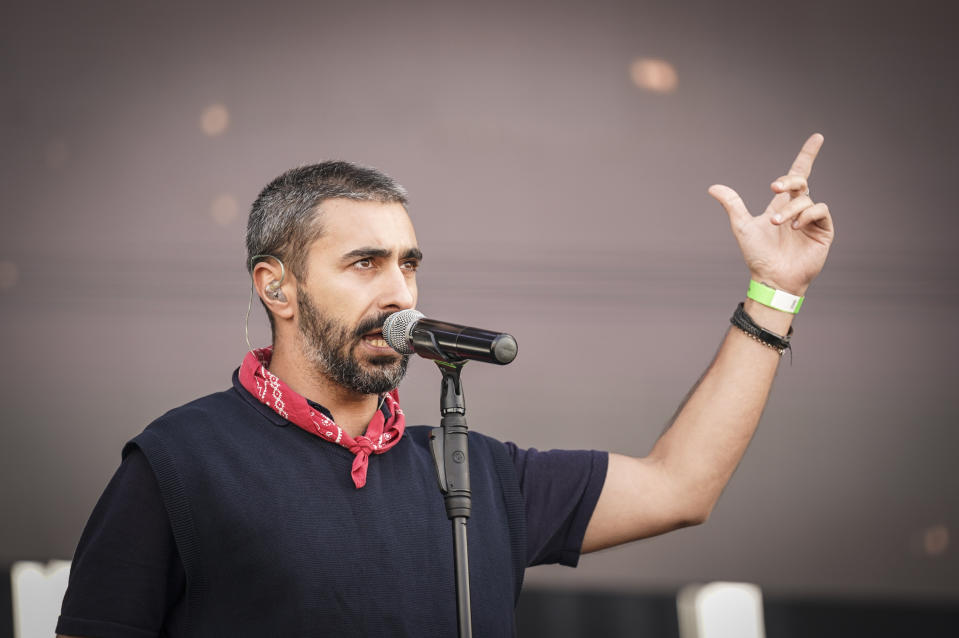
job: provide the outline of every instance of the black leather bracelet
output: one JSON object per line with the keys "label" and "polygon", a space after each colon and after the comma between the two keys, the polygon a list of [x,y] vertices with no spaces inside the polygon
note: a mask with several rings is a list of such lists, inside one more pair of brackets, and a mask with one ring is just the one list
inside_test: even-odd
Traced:
{"label": "black leather bracelet", "polygon": [[791,351],[790,339],[793,333],[791,326],[786,336],[782,336],[767,330],[756,324],[750,316],[744,309],[744,303],[740,302],[730,320],[731,324],[741,330],[748,336],[760,343],[777,351],[781,357],[787,349]]}

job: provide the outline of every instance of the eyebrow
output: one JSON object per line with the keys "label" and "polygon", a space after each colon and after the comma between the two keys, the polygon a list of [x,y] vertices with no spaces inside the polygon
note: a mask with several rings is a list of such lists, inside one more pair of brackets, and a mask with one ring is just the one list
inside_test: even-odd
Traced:
{"label": "eyebrow", "polygon": [[423,258],[423,254],[418,247],[415,247],[410,248],[403,254],[402,259],[414,259],[420,262]]}
{"label": "eyebrow", "polygon": [[[362,247],[349,251],[342,256],[342,260],[346,261],[363,258],[377,258],[381,259],[388,258],[393,255],[393,251],[384,248],[374,247]],[[415,247],[410,247],[402,254],[401,259],[409,259],[422,260],[423,255],[419,248]]]}

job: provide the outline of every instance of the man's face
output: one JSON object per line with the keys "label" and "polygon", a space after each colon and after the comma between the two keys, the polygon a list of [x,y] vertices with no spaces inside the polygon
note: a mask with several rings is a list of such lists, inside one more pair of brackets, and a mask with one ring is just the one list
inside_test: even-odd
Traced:
{"label": "man's face", "polygon": [[324,234],[309,248],[306,265],[306,277],[297,285],[297,313],[298,337],[302,351],[318,372],[339,385],[360,394],[378,394],[396,387],[405,374],[408,358],[395,352],[382,339],[381,328],[386,317],[394,312],[415,306],[417,295],[415,274],[421,258],[412,225],[402,205],[340,199],[331,199],[320,206]]}

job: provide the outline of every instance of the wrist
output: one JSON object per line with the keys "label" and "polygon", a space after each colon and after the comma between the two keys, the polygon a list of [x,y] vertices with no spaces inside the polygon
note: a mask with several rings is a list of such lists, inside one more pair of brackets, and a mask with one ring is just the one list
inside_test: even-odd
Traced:
{"label": "wrist", "polygon": [[756,324],[769,331],[781,335],[787,335],[795,315],[762,304],[752,299],[747,298],[744,302],[744,309],[753,319]]}
{"label": "wrist", "polygon": [[742,332],[747,337],[775,351],[782,356],[786,350],[791,350],[792,329],[788,328],[785,334],[779,334],[763,326],[745,310],[745,303],[740,303],[730,320],[731,324]]}
{"label": "wrist", "polygon": [[770,277],[761,275],[751,271],[750,276],[751,280],[760,283],[771,288],[785,292],[795,296],[801,297],[805,296],[807,290],[810,284],[805,284],[801,285],[794,282],[782,282]]}
{"label": "wrist", "polygon": [[780,289],[774,288],[762,282],[751,279],[748,286],[747,293],[747,298],[774,309],[794,315],[798,313],[801,308],[804,301],[804,297],[795,295]]}

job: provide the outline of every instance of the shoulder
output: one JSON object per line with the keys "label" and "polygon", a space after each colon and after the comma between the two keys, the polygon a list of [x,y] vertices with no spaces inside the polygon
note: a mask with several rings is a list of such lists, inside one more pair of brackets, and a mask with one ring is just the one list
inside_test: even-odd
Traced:
{"label": "shoulder", "polygon": [[218,423],[237,412],[246,409],[242,401],[233,388],[199,398],[172,409],[156,419],[146,427],[146,431],[158,433],[172,433],[180,430],[195,429],[198,424],[209,425]]}
{"label": "shoulder", "polygon": [[173,427],[185,423],[194,423],[198,420],[223,422],[225,419],[230,421],[251,419],[260,420],[264,418],[277,425],[286,425],[288,421],[262,402],[241,385],[236,371],[232,378],[232,387],[225,390],[204,396],[171,410],[152,423],[148,428],[165,427]]}
{"label": "shoulder", "polygon": [[198,398],[167,412],[149,424],[142,433],[127,443],[123,451],[125,457],[135,446],[144,449],[161,444],[165,447],[170,445],[187,446],[226,440],[233,442],[259,430],[268,429],[263,425],[286,426],[289,422],[261,403],[244,389],[235,385],[234,387]]}
{"label": "shoulder", "polygon": [[172,409],[155,420],[149,427],[179,423],[183,421],[221,413],[225,410],[232,410],[238,402],[238,396],[235,390],[231,388],[204,396]]}

